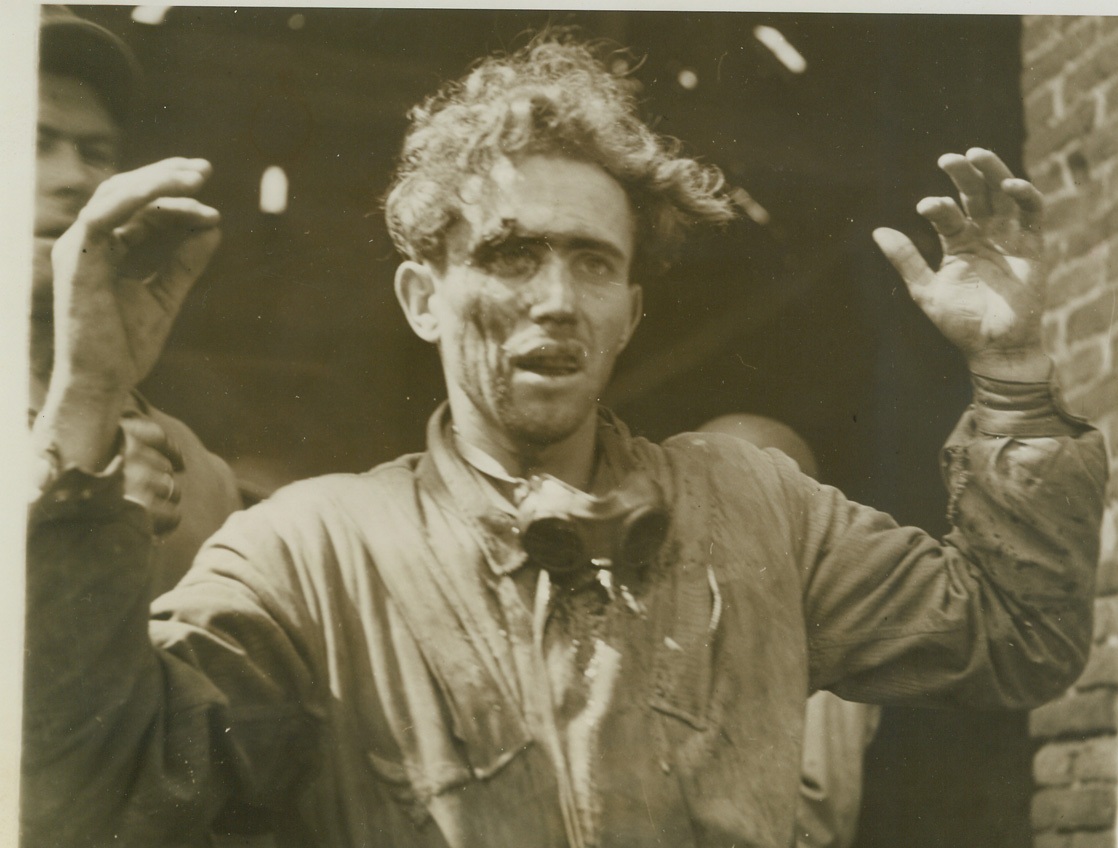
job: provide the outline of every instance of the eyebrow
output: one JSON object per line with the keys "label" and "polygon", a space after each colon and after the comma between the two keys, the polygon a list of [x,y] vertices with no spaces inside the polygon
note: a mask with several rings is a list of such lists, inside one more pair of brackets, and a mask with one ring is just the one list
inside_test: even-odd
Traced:
{"label": "eyebrow", "polygon": [[530,244],[536,244],[549,247],[560,247],[573,250],[591,250],[605,253],[623,262],[627,257],[623,250],[612,242],[579,232],[567,234],[524,229],[515,219],[502,219],[499,225],[494,227],[480,238],[468,253],[475,258],[500,245],[513,241]]}
{"label": "eyebrow", "polygon": [[119,144],[121,140],[121,133],[113,131],[102,131],[78,132],[61,129],[50,124],[39,121],[37,125],[37,134],[52,140],[70,138],[86,143],[92,142],[97,143],[104,143]]}

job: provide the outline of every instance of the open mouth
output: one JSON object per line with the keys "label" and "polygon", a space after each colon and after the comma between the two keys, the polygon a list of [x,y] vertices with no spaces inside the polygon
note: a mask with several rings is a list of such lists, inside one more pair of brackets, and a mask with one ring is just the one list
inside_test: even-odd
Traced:
{"label": "open mouth", "polygon": [[563,355],[555,356],[536,356],[518,357],[512,361],[516,368],[546,376],[562,376],[577,373],[580,369],[580,363],[576,358]]}
{"label": "open mouth", "polygon": [[536,346],[526,352],[510,357],[511,364],[517,369],[549,377],[566,376],[577,373],[583,369],[585,357],[580,346],[576,344],[558,343],[547,343]]}

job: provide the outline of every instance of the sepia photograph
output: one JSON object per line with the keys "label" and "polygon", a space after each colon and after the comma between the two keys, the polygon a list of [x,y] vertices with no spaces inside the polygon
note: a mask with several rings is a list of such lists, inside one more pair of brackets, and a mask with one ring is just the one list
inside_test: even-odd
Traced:
{"label": "sepia photograph", "polygon": [[1118,15],[801,11],[42,4],[33,9],[33,201],[15,220],[30,251],[17,384],[26,488],[20,707],[13,828],[21,848],[208,846],[219,848],[623,848],[1113,848],[1118,842],[1118,492],[1111,480],[1118,414]]}

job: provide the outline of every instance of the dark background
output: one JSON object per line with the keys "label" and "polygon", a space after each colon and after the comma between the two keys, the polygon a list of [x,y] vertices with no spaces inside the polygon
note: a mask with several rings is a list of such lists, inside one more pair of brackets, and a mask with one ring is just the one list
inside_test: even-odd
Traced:
{"label": "dark background", "polygon": [[[780,418],[804,435],[819,457],[823,480],[910,523],[943,533],[945,498],[936,462],[939,448],[969,396],[964,365],[920,313],[869,238],[873,226],[904,229],[935,260],[935,238],[912,209],[919,197],[951,190],[934,161],[943,152],[988,145],[1020,171],[1019,20],[1015,17],[705,13],[590,13],[174,7],[159,27],[133,23],[129,7],[82,7],[81,12],[119,32],[133,45],[148,73],[148,97],[129,136],[133,164],[172,154],[209,157],[216,171],[204,197],[224,213],[225,246],[192,294],[162,362],[144,388],[153,402],[184,419],[246,478],[262,485],[335,470],[359,470],[423,446],[423,423],[444,392],[435,352],[411,336],[391,293],[395,257],[379,209],[411,105],[487,51],[522,45],[526,30],[547,23],[573,23],[629,46],[646,113],[660,131],[686,140],[686,151],[717,163],[772,216],[764,227],[749,219],[693,240],[677,272],[646,287],[647,315],[605,400],[638,432],[659,439],[727,412],[756,412]],[[972,714],[889,709],[869,754],[860,848],[1015,848],[1027,844],[1030,748],[1022,714]],[[281,165],[290,179],[290,208],[278,217],[258,211],[260,174],[268,165]],[[806,73],[791,74],[752,35],[758,23],[778,28],[808,61]],[[697,75],[693,90],[679,84],[683,69]]]}

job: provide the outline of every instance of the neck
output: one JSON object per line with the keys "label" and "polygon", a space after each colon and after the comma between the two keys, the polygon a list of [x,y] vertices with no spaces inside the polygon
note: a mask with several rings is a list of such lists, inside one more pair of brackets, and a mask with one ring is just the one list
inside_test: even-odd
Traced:
{"label": "neck", "polygon": [[549,474],[574,487],[585,490],[589,487],[594,466],[597,431],[597,414],[590,414],[575,431],[560,441],[542,445],[521,442],[503,433],[499,433],[484,425],[475,414],[456,415],[452,407],[452,415],[459,438],[471,446],[482,451],[496,460],[511,477],[528,478],[535,475]]}

